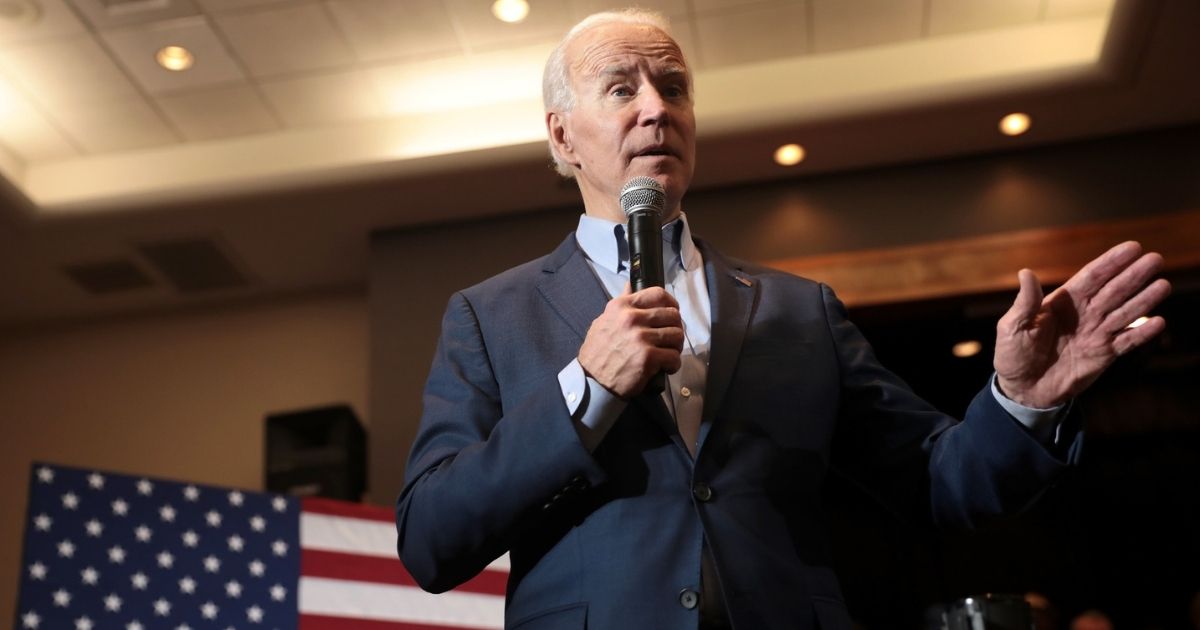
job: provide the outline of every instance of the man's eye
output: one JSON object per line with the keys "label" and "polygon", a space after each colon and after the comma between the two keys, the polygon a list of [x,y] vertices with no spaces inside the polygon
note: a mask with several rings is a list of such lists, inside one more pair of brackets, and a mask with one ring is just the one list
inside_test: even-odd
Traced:
{"label": "man's eye", "polygon": [[622,86],[618,86],[611,89],[610,92],[611,95],[617,97],[626,97],[632,95],[632,90],[626,87]]}

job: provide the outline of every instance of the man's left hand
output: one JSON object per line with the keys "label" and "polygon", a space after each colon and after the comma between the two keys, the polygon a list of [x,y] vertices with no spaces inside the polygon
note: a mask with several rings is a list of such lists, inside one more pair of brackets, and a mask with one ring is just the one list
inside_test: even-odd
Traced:
{"label": "man's left hand", "polygon": [[1045,297],[1034,273],[1026,268],[1019,272],[1020,289],[1013,306],[998,322],[994,363],[1000,388],[1010,399],[1029,407],[1048,408],[1065,403],[1088,387],[1116,358],[1145,343],[1166,328],[1165,321],[1156,315],[1134,329],[1128,326],[1138,318],[1146,315],[1170,293],[1170,284],[1162,278],[1146,284],[1161,270],[1162,258],[1158,253],[1142,254],[1140,243],[1129,241],[1116,246],[1088,264],[1060,287]]}

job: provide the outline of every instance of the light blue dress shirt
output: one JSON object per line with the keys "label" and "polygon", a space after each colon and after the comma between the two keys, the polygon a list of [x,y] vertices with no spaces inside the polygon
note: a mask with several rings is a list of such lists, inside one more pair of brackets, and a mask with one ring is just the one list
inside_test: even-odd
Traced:
{"label": "light blue dress shirt", "polygon": [[[711,309],[702,256],[692,239],[686,216],[682,212],[679,218],[663,226],[665,288],[679,303],[685,334],[680,370],[668,377],[663,399],[680,427],[699,424],[702,413],[711,337]],[[584,446],[590,451],[596,448],[628,404],[586,374],[576,358],[557,374],[562,394]],[[611,297],[621,294],[629,278],[628,265],[629,254],[625,225],[586,215],[581,215],[576,232],[576,239],[589,264]],[[1030,408],[1011,400],[1000,391],[994,373],[991,380],[991,390],[998,403],[1043,444],[1057,444],[1059,419],[1067,405],[1044,409]],[[694,454],[710,428],[705,423],[699,426],[697,443],[688,446]]]}

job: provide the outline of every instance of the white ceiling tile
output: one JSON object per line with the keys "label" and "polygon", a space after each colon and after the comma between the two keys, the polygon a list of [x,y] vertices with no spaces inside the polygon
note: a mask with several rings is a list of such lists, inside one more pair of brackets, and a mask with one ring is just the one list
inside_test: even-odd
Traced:
{"label": "white ceiling tile", "polygon": [[495,47],[499,45],[525,43],[541,40],[559,40],[575,22],[566,2],[547,2],[533,4],[527,18],[519,23],[506,23],[499,20],[491,13],[491,0],[446,0],[454,18],[461,29],[467,46],[472,49]]}
{"label": "white ceiling tile", "polygon": [[810,0],[813,4],[813,19],[814,49],[820,53],[886,44],[917,39],[921,36],[923,17],[923,0]]}
{"label": "white ceiling tile", "polygon": [[1115,0],[1047,0],[1045,18],[1051,20],[1101,16],[1107,14],[1113,7]]}
{"label": "white ceiling tile", "polygon": [[56,119],[66,132],[90,153],[114,152],[177,143],[177,138],[159,115],[141,98],[93,103],[87,107],[77,107],[56,115]]}
{"label": "white ceiling tile", "polygon": [[804,6],[796,4],[760,6],[721,15],[712,14],[696,17],[697,34],[704,67],[714,67],[802,55],[807,49],[806,20]]}
{"label": "white ceiling tile", "polygon": [[[185,90],[242,80],[245,76],[202,15],[147,26],[100,32],[101,36],[118,59],[140,85],[150,93]],[[160,66],[155,59],[157,51],[168,45],[181,46],[189,50],[194,58],[194,66],[184,71],[170,71]]]}
{"label": "white ceiling tile", "polygon": [[[603,11],[626,8],[634,4],[641,8],[650,9],[661,13],[669,17],[679,17],[686,16],[688,12],[687,0],[642,0],[636,3],[620,0],[571,0],[572,15],[574,20],[581,20],[591,14]],[[677,29],[681,25],[675,25]]]}
{"label": "white ceiling tile", "polygon": [[387,60],[407,56],[462,52],[447,8],[441,0],[409,0],[403,3],[392,0],[331,0],[328,4],[330,11],[348,37],[350,44],[361,61]]}
{"label": "white ceiling tile", "polygon": [[142,24],[196,15],[201,11],[191,0],[170,0],[114,2],[113,0],[70,0],[80,11],[88,22],[97,29],[111,28],[136,24]]}
{"label": "white ceiling tile", "polygon": [[81,36],[43,42],[6,50],[0,61],[13,79],[22,85],[38,101],[57,112],[73,105],[137,96],[137,92],[132,84],[91,36]]}
{"label": "white ceiling tile", "polygon": [[156,99],[164,113],[181,131],[188,140],[199,141],[272,131],[280,127],[258,94],[251,86],[243,84],[181,94],[160,97]]}
{"label": "white ceiling tile", "polygon": [[360,70],[265,82],[260,86],[265,96],[288,126],[313,126],[379,117],[383,112],[380,99],[371,82]]}
{"label": "white ceiling tile", "polygon": [[933,36],[1001,28],[1036,22],[1039,16],[1042,0],[931,0],[929,20],[929,34]]}
{"label": "white ceiling tile", "polygon": [[62,133],[49,122],[24,96],[18,89],[5,79],[0,78],[0,141],[26,163],[31,163],[73,156],[78,153]]}
{"label": "white ceiling tile", "polygon": [[0,19],[0,44],[85,33],[86,28],[69,7],[65,5],[63,0],[41,0],[38,4],[17,5],[13,6],[37,7],[34,12],[17,19],[8,16],[4,19]]}
{"label": "white ceiling tile", "polygon": [[213,13],[235,10],[261,6],[269,4],[277,4],[283,2],[294,2],[294,0],[195,0],[206,12]]}
{"label": "white ceiling tile", "polygon": [[348,65],[354,61],[351,52],[321,6],[316,3],[250,12],[218,15],[214,17],[221,32],[226,35],[236,54],[255,76],[262,77],[300,71]]}

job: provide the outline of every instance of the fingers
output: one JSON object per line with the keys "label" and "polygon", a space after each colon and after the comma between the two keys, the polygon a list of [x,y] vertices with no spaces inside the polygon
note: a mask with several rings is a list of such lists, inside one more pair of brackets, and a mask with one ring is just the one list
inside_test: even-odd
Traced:
{"label": "fingers", "polygon": [[636,308],[669,307],[678,308],[678,303],[674,297],[664,289],[660,287],[650,287],[637,292],[629,294],[629,304]]}
{"label": "fingers", "polygon": [[1159,279],[1142,289],[1139,293],[1111,312],[1104,320],[1100,328],[1104,331],[1111,334],[1124,334],[1120,332],[1138,318],[1147,314],[1171,293],[1171,285],[1166,279]]}
{"label": "fingers", "polygon": [[1140,244],[1135,241],[1126,241],[1111,248],[1106,252],[1086,265],[1063,285],[1073,294],[1089,298],[1101,290],[1108,282],[1119,274],[1135,260],[1141,253],[1142,249]]}
{"label": "fingers", "polygon": [[1163,261],[1161,255],[1152,252],[1144,255],[1133,262],[1105,285],[1088,305],[1088,309],[1094,309],[1097,316],[1102,318],[1110,312],[1121,307],[1132,296],[1144,287],[1149,280],[1161,270]]}
{"label": "fingers", "polygon": [[1113,348],[1117,355],[1123,355],[1145,343],[1165,330],[1165,321],[1162,317],[1156,316],[1149,319],[1143,324],[1135,328],[1127,328],[1113,339]]}

